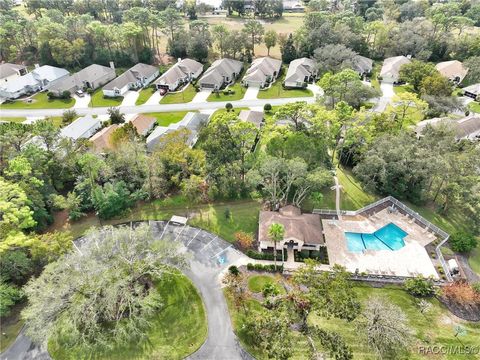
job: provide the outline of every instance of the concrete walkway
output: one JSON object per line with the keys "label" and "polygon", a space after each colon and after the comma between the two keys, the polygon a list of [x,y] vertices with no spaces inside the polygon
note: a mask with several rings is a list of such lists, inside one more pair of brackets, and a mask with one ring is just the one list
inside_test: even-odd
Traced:
{"label": "concrete walkway", "polygon": [[[125,114],[131,114],[155,112],[194,111],[208,109],[223,109],[228,102],[230,102],[235,108],[244,107],[263,107],[267,102],[274,106],[284,105],[293,101],[301,101],[309,103],[315,103],[314,97],[291,98],[269,99],[247,99],[245,95],[244,99],[235,101],[194,103],[168,104],[146,104],[139,106],[119,106],[121,112]],[[0,109],[0,116],[7,117],[49,116],[61,116],[66,109]],[[93,108],[87,108],[75,109],[79,115],[104,115],[108,113],[108,107],[97,107]],[[250,94],[254,93],[252,90]],[[151,98],[147,101],[150,102]]]}

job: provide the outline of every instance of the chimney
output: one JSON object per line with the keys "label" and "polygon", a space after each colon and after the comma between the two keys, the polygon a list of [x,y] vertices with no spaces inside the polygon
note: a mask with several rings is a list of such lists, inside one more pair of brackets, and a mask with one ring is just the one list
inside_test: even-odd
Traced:
{"label": "chimney", "polygon": [[35,68],[39,68],[41,66],[38,64],[39,63],[35,64],[34,65]]}
{"label": "chimney", "polygon": [[183,59],[179,58],[178,57],[177,62],[179,62]]}
{"label": "chimney", "polygon": [[109,64],[111,69],[115,70],[114,62],[112,61],[110,61]]}

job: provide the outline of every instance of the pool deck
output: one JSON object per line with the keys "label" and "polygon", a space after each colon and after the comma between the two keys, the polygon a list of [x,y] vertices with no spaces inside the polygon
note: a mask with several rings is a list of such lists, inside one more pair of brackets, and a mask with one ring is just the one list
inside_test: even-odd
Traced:
{"label": "pool deck", "polygon": [[[322,220],[323,230],[329,258],[331,265],[336,264],[343,265],[348,271],[355,272],[358,268],[359,272],[407,277],[422,275],[426,277],[432,276],[437,280],[439,277],[431,260],[424,246],[435,240],[435,236],[417,224],[411,219],[400,213],[390,213],[385,209],[371,216],[365,217],[360,215],[354,216],[343,216],[341,220]],[[404,238],[405,246],[398,250],[366,250],[362,252],[352,252],[348,250],[344,232],[372,233],[389,223],[393,223],[409,234]]]}

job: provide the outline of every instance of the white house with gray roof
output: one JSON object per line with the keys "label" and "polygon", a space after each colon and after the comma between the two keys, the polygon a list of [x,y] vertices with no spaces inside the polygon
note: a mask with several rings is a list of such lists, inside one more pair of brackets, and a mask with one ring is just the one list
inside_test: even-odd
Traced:
{"label": "white house with gray roof", "polygon": [[363,77],[371,73],[373,69],[373,60],[369,58],[360,55],[356,55],[354,59],[353,60],[353,69],[358,72],[359,75]]}
{"label": "white house with gray roof", "polygon": [[202,126],[208,123],[209,115],[195,112],[188,112],[182,120],[176,123],[171,124],[167,127],[159,126],[156,127],[151,134],[147,137],[146,142],[148,151],[153,151],[156,146],[159,142],[161,138],[167,134],[180,129],[185,128],[189,130],[189,136],[187,140],[187,144],[191,147],[194,146],[198,138],[198,134]]}
{"label": "white house with gray roof", "polygon": [[57,95],[61,95],[62,92],[67,91],[73,94],[76,90],[91,89],[95,90],[112,80],[116,77],[115,69],[113,68],[113,64],[109,67],[96,64],[93,64],[89,66],[55,84],[50,90]]}
{"label": "white house with gray roof", "polygon": [[109,97],[115,97],[122,96],[129,90],[142,88],[148,86],[159,74],[159,69],[154,66],[142,63],[138,63],[107,84],[102,89],[104,96]]}
{"label": "white house with gray roof", "polygon": [[263,88],[267,86],[272,82],[276,80],[280,73],[282,64],[281,60],[274,59],[269,57],[262,57],[254,60],[251,65],[247,70],[242,82],[246,86],[258,87]]}
{"label": "white house with gray roof", "polygon": [[383,65],[379,74],[383,82],[388,83],[398,83],[400,75],[399,72],[401,67],[406,64],[410,63],[411,61],[410,59],[404,56],[395,56],[397,57],[392,57],[384,59]]}
{"label": "white house with gray roof", "polygon": [[318,71],[314,60],[303,57],[305,58],[296,59],[292,61],[289,65],[285,78],[284,83],[285,86],[291,88],[306,88],[307,83],[311,82],[317,77]]}
{"label": "white house with gray roof", "polygon": [[11,99],[15,99],[23,95],[30,94],[51,88],[70,75],[68,71],[64,69],[47,65],[37,67],[29,73],[19,77],[17,77],[12,80],[5,83],[0,83],[0,97]]}
{"label": "white house with gray roof", "polygon": [[12,80],[19,77],[27,74],[27,68],[23,65],[8,63],[4,63],[0,64],[0,84],[2,84]]}
{"label": "white house with gray roof", "polygon": [[165,89],[170,91],[174,91],[182,85],[190,82],[195,79],[199,77],[203,71],[203,65],[200,63],[194,60],[186,58],[179,61],[175,64],[157,79],[154,83],[158,89]]}
{"label": "white house with gray roof", "polygon": [[436,127],[441,126],[445,126],[451,129],[455,134],[455,138],[458,140],[480,140],[480,115],[476,114],[472,114],[461,119],[435,118],[422,121],[417,124],[415,131],[418,137],[425,135],[423,133],[426,127],[429,126]]}
{"label": "white house with gray roof", "polygon": [[83,138],[89,138],[93,135],[99,130],[103,123],[98,118],[94,118],[90,115],[86,115],[88,116],[81,117],[77,119],[61,130],[60,136],[74,140],[77,140]]}
{"label": "white house with gray roof", "polygon": [[198,83],[202,89],[212,89],[217,90],[235,81],[235,80],[240,73],[243,67],[243,63],[239,61],[226,58],[215,60],[200,79]]}

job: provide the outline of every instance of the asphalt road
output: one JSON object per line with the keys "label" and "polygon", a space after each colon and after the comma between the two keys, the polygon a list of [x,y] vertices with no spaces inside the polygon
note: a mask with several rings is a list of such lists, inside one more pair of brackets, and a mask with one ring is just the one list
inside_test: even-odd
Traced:
{"label": "asphalt road", "polygon": [[[300,98],[262,99],[253,99],[219,102],[193,102],[177,104],[161,104],[133,106],[119,106],[121,112],[125,114],[133,114],[155,112],[195,111],[209,109],[223,109],[227,103],[231,103],[234,108],[247,107],[263,107],[267,102],[273,106],[282,105],[297,101],[302,101],[310,103],[315,102],[315,97],[302,97]],[[61,116],[66,109],[0,109],[0,116],[5,117],[50,116]],[[109,107],[97,107],[95,108],[76,108],[75,111],[80,115],[107,115]]]}
{"label": "asphalt road", "polygon": [[[194,353],[186,358],[193,360],[238,360],[242,359],[249,360],[254,359],[241,348],[233,331],[228,310],[221,286],[221,276],[231,264],[244,261],[246,256],[232,248],[231,244],[206,231],[188,226],[184,227],[172,225],[168,225],[164,232],[165,222],[159,221],[149,221],[155,235],[170,239],[174,241],[181,241],[190,258],[190,267],[185,273],[192,281],[200,293],[206,310],[208,325],[208,335],[204,344]],[[5,352],[0,355],[0,360],[47,360],[51,359],[47,352],[35,345],[24,335],[22,331],[15,341]]]}

